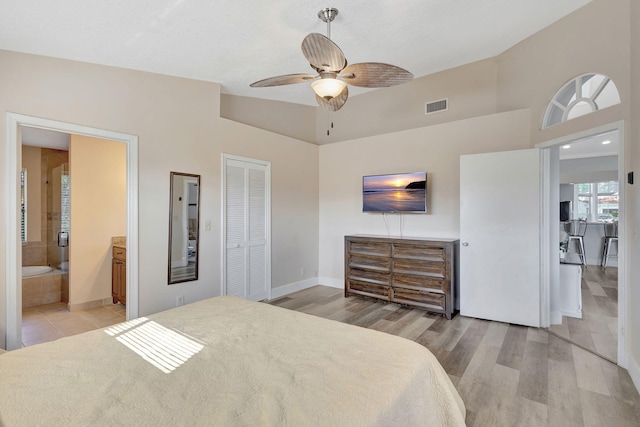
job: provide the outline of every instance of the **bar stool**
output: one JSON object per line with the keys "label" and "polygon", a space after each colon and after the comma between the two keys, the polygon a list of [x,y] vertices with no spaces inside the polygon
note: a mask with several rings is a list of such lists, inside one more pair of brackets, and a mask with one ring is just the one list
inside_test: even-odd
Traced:
{"label": "bar stool", "polygon": [[586,232],[587,227],[587,223],[583,221],[577,220],[571,220],[564,223],[565,230],[568,235],[567,249],[567,253],[569,253],[571,249],[571,244],[574,240],[577,244],[577,248],[576,252],[580,258],[581,264],[586,266],[586,256],[584,242],[584,236]]}
{"label": "bar stool", "polygon": [[[601,267],[606,268],[609,257],[618,257],[618,222],[616,221],[614,222],[604,224],[604,242],[602,254],[602,258]],[[616,251],[615,255],[610,255],[611,246],[615,241]]]}

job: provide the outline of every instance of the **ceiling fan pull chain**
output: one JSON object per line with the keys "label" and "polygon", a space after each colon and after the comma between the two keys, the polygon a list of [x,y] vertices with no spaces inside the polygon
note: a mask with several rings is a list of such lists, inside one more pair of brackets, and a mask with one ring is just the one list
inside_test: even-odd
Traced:
{"label": "ceiling fan pull chain", "polygon": [[331,121],[331,112],[329,111],[327,111],[327,136],[331,135],[330,134],[330,128],[334,127]]}

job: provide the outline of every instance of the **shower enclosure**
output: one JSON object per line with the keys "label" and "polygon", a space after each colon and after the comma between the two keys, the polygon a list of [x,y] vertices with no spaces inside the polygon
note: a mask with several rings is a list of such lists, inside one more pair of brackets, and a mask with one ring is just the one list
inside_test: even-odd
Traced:
{"label": "shower enclosure", "polygon": [[68,272],[69,272],[70,214],[69,163],[63,163],[47,172],[47,179],[48,183],[47,190],[47,224],[48,233],[47,240],[47,257],[49,265],[54,268],[62,271],[62,302],[69,302],[69,287]]}

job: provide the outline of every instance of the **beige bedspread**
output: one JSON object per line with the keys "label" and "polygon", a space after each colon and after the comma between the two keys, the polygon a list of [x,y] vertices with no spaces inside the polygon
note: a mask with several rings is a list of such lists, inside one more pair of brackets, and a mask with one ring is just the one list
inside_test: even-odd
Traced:
{"label": "beige bedspread", "polygon": [[10,352],[0,355],[0,424],[6,426],[95,426],[99,425],[172,426],[341,426],[396,425],[463,426],[465,410],[463,403],[442,367],[428,350],[413,342],[390,335],[234,297],[216,297],[116,326]]}

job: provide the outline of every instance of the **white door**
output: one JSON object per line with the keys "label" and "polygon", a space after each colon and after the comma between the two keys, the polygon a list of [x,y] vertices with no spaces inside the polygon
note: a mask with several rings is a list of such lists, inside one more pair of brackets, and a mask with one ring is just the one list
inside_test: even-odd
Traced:
{"label": "white door", "polygon": [[223,272],[223,294],[239,296],[256,301],[270,299],[270,264],[269,237],[270,233],[269,208],[270,164],[266,162],[223,155],[223,235],[224,243]]}
{"label": "white door", "polygon": [[460,315],[538,327],[540,323],[540,157],[538,148],[525,150],[460,156],[460,225],[461,247],[460,285]]}

